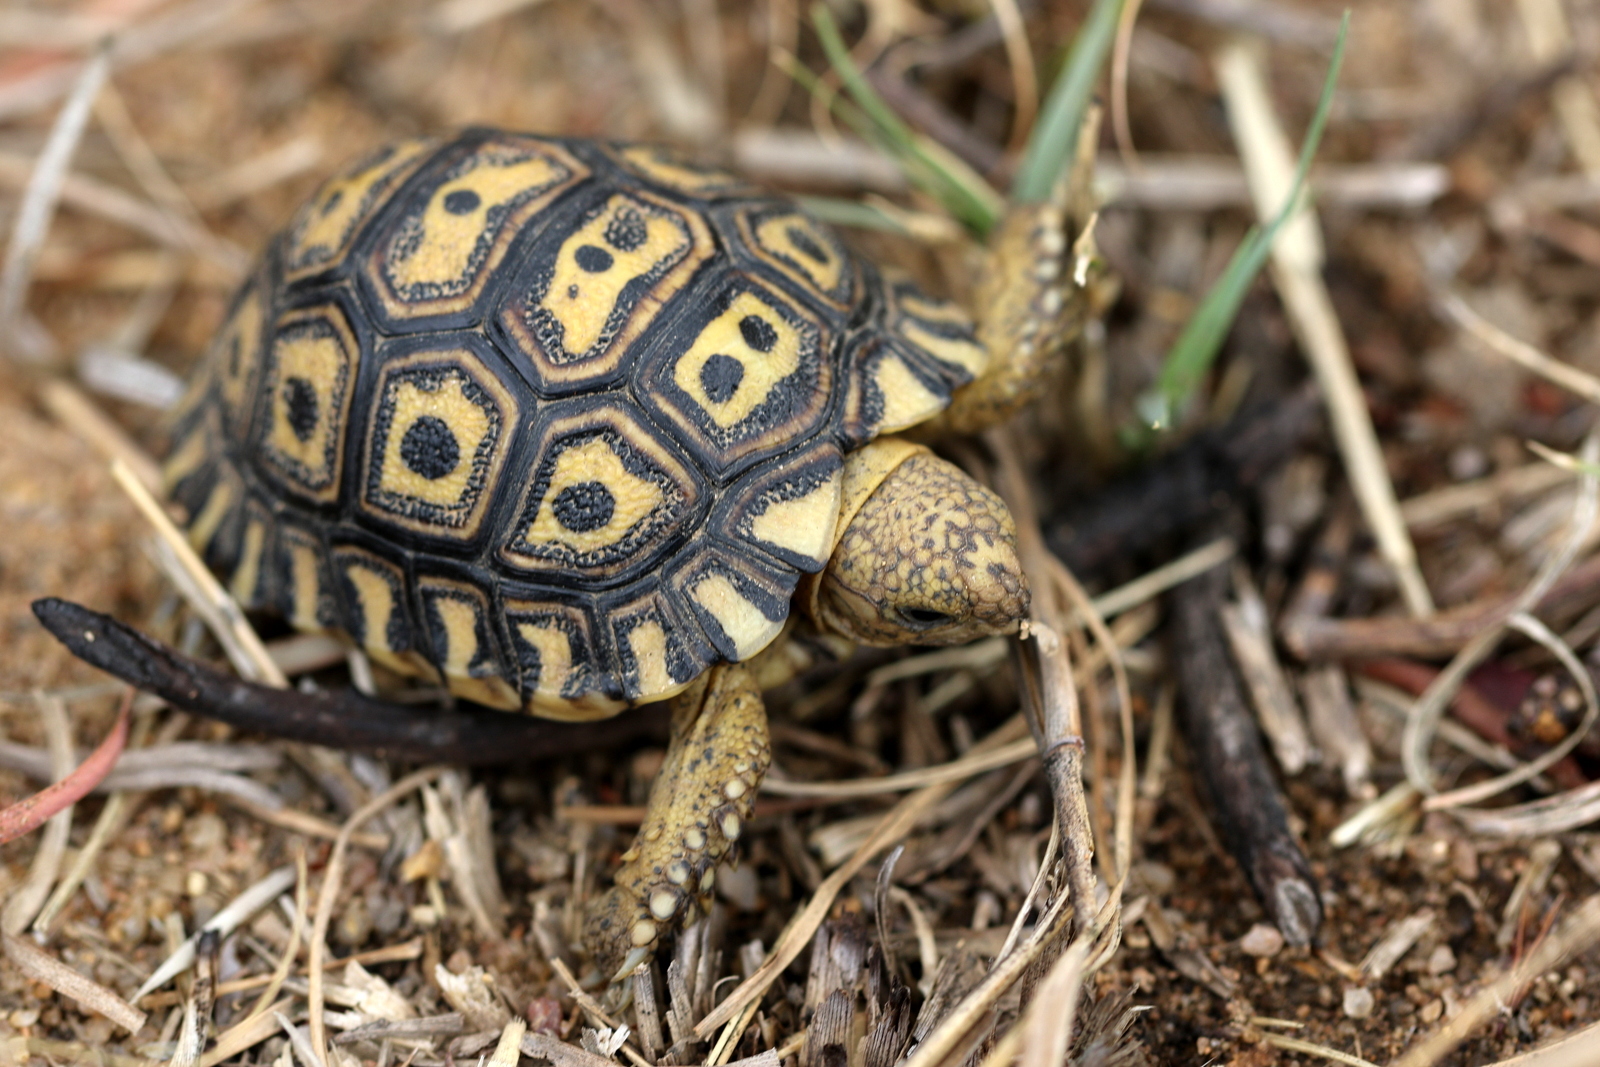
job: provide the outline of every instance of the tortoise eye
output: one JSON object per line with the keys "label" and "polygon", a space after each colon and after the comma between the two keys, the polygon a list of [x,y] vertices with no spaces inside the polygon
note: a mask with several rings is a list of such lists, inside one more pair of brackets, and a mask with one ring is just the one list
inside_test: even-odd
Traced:
{"label": "tortoise eye", "polygon": [[931,627],[950,620],[951,616],[947,614],[933,610],[912,608],[902,610],[901,615],[906,622],[917,627]]}

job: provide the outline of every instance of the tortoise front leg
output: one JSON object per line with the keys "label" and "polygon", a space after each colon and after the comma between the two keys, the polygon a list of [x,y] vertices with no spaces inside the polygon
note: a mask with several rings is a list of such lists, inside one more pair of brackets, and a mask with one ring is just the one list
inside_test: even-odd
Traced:
{"label": "tortoise front leg", "polygon": [[1069,233],[1069,217],[1063,194],[1050,202],[1013,205],[994,232],[973,297],[978,339],[991,356],[986,370],[956,393],[950,407],[930,425],[935,432],[975,433],[1002,423],[1045,391],[1087,318],[1090,302],[1088,287],[1072,276],[1073,235]]}
{"label": "tortoise front leg", "polygon": [[755,797],[771,758],[764,702],[749,670],[741,664],[718,665],[672,702],[672,735],[665,761],[650,793],[645,819],[610,888],[587,907],[582,938],[602,972],[619,981],[652,957],[662,934],[692,918],[696,908],[708,909],[717,864],[730,852],[752,814]]}

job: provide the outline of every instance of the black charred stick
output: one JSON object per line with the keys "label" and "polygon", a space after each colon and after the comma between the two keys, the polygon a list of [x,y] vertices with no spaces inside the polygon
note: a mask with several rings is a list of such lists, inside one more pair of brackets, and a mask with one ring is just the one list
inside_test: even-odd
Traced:
{"label": "black charred stick", "polygon": [[1239,416],[1222,429],[1198,435],[1141,469],[1134,471],[1050,524],[1047,539],[1052,549],[1075,574],[1098,574],[1151,554],[1174,540],[1187,540],[1191,531],[1210,524],[1324,428],[1319,395],[1310,387],[1300,389],[1267,408]]}
{"label": "black charred stick", "polygon": [[318,745],[366,751],[392,758],[474,765],[517,763],[612,747],[640,736],[666,738],[667,717],[652,710],[633,711],[598,723],[561,723],[493,710],[459,706],[453,710],[409,706],[371,699],[349,689],[308,693],[256,685],[185,656],[106,615],[58,598],[43,598],[31,605],[40,622],[78,658],[182,709],[244,729]]}
{"label": "black charred stick", "polygon": [[1270,917],[1289,943],[1304,946],[1316,940],[1322,917],[1320,900],[1307,860],[1290,831],[1285,807],[1270,769],[1267,755],[1237,678],[1218,617],[1228,585],[1228,569],[1220,566],[1172,590],[1174,657],[1180,681],[1180,709],[1196,772],[1223,836]]}

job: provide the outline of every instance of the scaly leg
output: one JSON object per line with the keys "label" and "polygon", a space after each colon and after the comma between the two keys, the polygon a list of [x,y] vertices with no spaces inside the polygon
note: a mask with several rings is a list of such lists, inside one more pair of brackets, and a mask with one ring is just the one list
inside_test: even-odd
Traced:
{"label": "scaly leg", "polygon": [[651,790],[645,820],[614,878],[614,886],[587,907],[583,939],[602,971],[618,981],[652,957],[662,934],[688,920],[698,908],[708,907],[717,864],[731,851],[752,811],[755,797],[771,758],[764,703],[748,668],[737,663],[717,666],[672,702],[672,735],[665,761]]}
{"label": "scaly leg", "polygon": [[1081,132],[1076,160],[1045,202],[1013,204],[990,237],[989,248],[972,298],[978,338],[990,355],[989,368],[957,392],[950,407],[926,427],[929,436],[945,432],[975,433],[1002,423],[1045,391],[1085,324],[1111,294],[1100,281],[1092,238],[1093,195],[1092,180],[1097,121],[1088,121]]}

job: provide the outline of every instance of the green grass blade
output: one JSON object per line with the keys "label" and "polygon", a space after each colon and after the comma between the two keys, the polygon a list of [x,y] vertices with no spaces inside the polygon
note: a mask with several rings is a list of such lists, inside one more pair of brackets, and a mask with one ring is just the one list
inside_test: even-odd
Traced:
{"label": "green grass blade", "polygon": [[1326,126],[1344,53],[1350,16],[1346,10],[1317,107],[1302,144],[1290,193],[1267,227],[1253,227],[1234,254],[1225,271],[1201,303],[1170,350],[1154,390],[1138,402],[1141,417],[1151,429],[1164,429],[1187,401],[1213,363],[1254,280],[1267,259],[1278,232],[1304,201],[1306,180]]}
{"label": "green grass blade", "polygon": [[1012,189],[1012,200],[1019,203],[1047,201],[1057,179],[1069,163],[1075,147],[1078,130],[1116,34],[1116,28],[1126,0],[1097,0],[1074,38],[1061,69],[1052,85],[1030,137]]}
{"label": "green grass blade", "polygon": [[813,9],[813,25],[827,57],[868,126],[855,128],[896,158],[912,182],[934,197],[948,212],[981,236],[987,233],[998,220],[1004,204],[998,192],[966,164],[908,127],[869,84],[851,57],[830,11],[819,2]]}
{"label": "green grass blade", "polygon": [[822,221],[835,225],[883,231],[910,237],[910,231],[902,221],[870,203],[834,197],[800,196],[796,200],[811,214]]}

